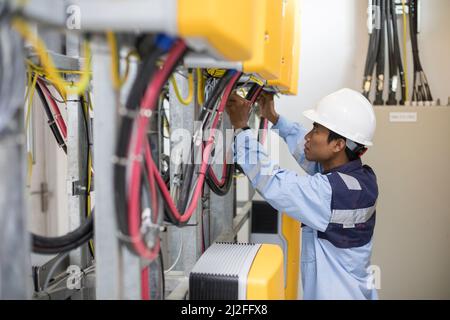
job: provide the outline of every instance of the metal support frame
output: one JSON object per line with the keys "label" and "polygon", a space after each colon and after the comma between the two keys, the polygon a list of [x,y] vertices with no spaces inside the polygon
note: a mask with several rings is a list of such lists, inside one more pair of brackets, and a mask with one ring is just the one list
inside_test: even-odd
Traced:
{"label": "metal support frame", "polygon": [[95,225],[96,283],[96,299],[140,299],[141,293],[140,279],[141,271],[140,260],[119,243],[119,238],[117,224],[115,216],[113,172],[113,164],[112,160],[115,152],[118,118],[117,108],[113,108],[119,101],[119,95],[112,89],[111,78],[111,56],[104,38],[96,37],[92,44],[93,88],[93,96],[95,108],[94,123],[94,146],[95,162],[94,160],[96,193],[95,206]]}
{"label": "metal support frame", "polygon": [[23,133],[23,113],[21,109],[16,115],[15,119],[11,121],[10,128],[5,132],[0,135],[0,172],[2,172],[2,178],[0,182],[0,294],[0,299],[25,299],[30,297],[29,278],[24,275],[29,275],[31,271],[30,264],[30,240],[27,227],[27,220],[25,198],[25,153],[24,149],[25,136]]}
{"label": "metal support frame", "polygon": [[[113,1],[107,0],[50,0],[28,1],[24,2],[19,0],[13,0],[13,4],[15,8],[21,8],[24,15],[28,18],[43,24],[51,25],[64,28],[70,28],[73,21],[78,21],[82,31],[98,31],[102,32],[109,30],[127,32],[134,32],[138,30],[150,32],[163,32],[171,34],[175,34],[177,29],[177,0],[117,0]],[[52,7],[52,11],[47,9]]]}
{"label": "metal support frame", "polygon": [[[73,230],[83,223],[87,216],[86,207],[86,197],[87,177],[87,159],[86,144],[87,138],[82,107],[80,107],[79,96],[71,94],[67,96],[67,155],[68,163],[67,170],[69,230]],[[90,255],[88,251],[88,244],[86,244],[70,253],[70,263],[84,268],[90,263]],[[68,34],[66,40],[66,52],[67,56],[78,57],[80,41],[78,35]],[[77,76],[73,75],[68,75],[67,80],[77,81]],[[83,192],[75,192],[75,185]],[[76,70],[80,70],[79,63]]]}

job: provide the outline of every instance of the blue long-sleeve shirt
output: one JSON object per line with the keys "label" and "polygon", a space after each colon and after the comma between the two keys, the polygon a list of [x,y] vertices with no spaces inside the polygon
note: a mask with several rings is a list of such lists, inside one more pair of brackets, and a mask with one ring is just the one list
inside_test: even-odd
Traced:
{"label": "blue long-sleeve shirt", "polygon": [[[236,136],[233,148],[235,160],[241,167],[253,186],[267,202],[277,210],[285,213],[303,223],[301,262],[302,282],[305,299],[377,299],[377,293],[373,285],[373,278],[368,272],[372,248],[372,234],[375,221],[376,180],[370,168],[361,165],[360,160],[351,162],[333,172],[323,174],[320,164],[306,160],[304,152],[304,140],[307,130],[297,123],[293,123],[281,116],[273,127],[288,145],[289,150],[299,164],[309,175],[300,175],[292,171],[280,168],[277,163],[271,160],[261,144],[253,136],[250,130],[243,131]],[[336,198],[339,194],[347,202],[348,208]],[[375,188],[375,192],[367,192]]]}

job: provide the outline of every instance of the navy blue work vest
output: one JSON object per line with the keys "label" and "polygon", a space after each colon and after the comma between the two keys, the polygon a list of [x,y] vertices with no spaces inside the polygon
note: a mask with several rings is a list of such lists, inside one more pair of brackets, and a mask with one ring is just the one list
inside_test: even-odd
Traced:
{"label": "navy blue work vest", "polygon": [[376,217],[376,202],[378,195],[378,189],[376,176],[373,170],[367,165],[362,165],[361,159],[357,159],[335,168],[325,173],[328,179],[332,189],[331,209],[332,213],[330,222],[324,232],[318,231],[318,238],[325,239],[332,243],[335,247],[342,248],[347,248],[360,247],[369,243],[373,235]]}

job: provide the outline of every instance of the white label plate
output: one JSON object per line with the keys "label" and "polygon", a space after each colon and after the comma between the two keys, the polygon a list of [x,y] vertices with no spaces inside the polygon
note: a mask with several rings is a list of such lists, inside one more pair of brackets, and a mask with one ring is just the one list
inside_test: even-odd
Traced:
{"label": "white label plate", "polygon": [[417,122],[417,112],[390,112],[389,116],[390,122]]}

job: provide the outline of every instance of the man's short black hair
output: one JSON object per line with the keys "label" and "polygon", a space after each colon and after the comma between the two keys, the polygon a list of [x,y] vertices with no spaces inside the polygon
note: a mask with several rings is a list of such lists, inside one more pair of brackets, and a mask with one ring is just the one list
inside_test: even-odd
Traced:
{"label": "man's short black hair", "polygon": [[[339,134],[331,130],[329,130],[328,143],[335,140],[342,139],[346,142],[347,139]],[[360,156],[360,155],[351,150],[346,146],[345,148],[345,152],[350,162],[351,161],[358,159]],[[360,150],[364,148],[364,146],[360,144],[356,143],[357,144],[357,148],[356,149]]]}

